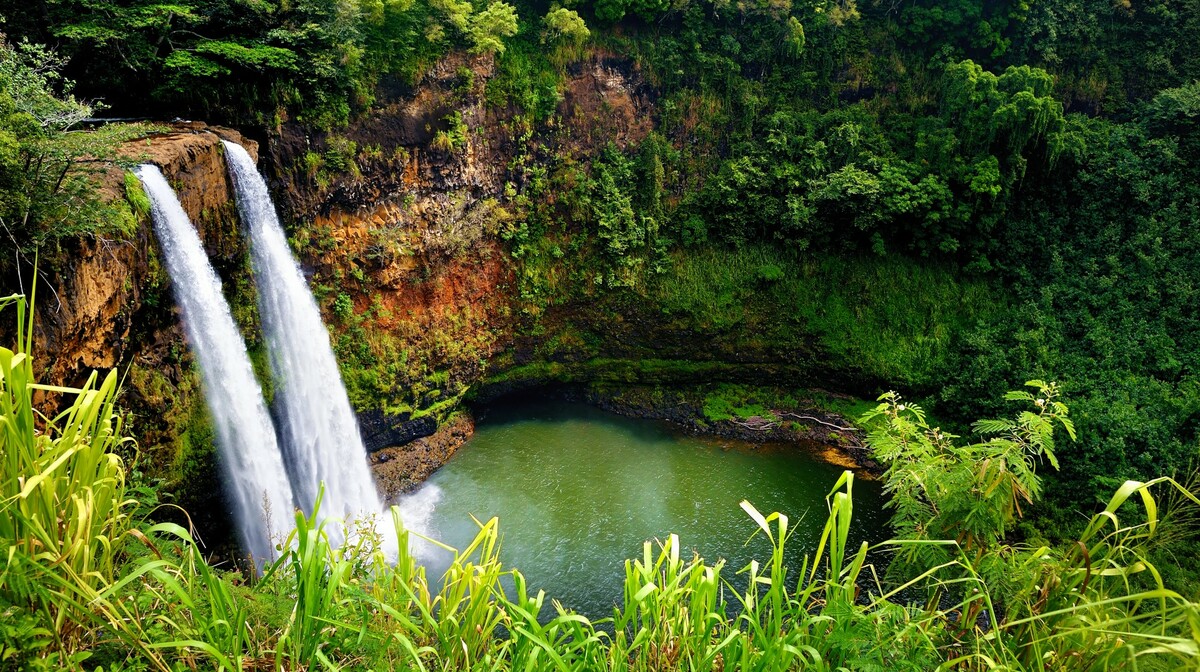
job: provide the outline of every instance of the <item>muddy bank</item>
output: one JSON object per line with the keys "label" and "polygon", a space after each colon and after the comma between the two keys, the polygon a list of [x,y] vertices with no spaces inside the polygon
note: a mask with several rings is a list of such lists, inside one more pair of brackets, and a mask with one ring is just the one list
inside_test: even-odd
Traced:
{"label": "muddy bank", "polygon": [[443,424],[431,435],[416,439],[400,446],[384,448],[371,453],[369,458],[378,491],[385,501],[392,501],[397,497],[413,490],[449,460],[458,449],[470,438],[474,431],[474,420],[468,413],[462,412],[455,415]]}

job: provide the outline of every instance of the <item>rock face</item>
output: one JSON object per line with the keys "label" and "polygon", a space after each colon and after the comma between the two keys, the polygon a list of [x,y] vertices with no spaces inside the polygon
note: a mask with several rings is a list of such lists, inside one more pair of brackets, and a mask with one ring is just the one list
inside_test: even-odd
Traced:
{"label": "rock face", "polygon": [[358,419],[363,442],[367,452],[375,452],[389,447],[402,446],[415,440],[434,434],[438,428],[437,420],[429,415],[414,419],[403,419],[388,415],[377,409],[359,413]]}
{"label": "rock face", "polygon": [[[377,107],[344,129],[318,131],[290,122],[264,132],[263,161],[275,201],[324,313],[381,487],[390,493],[405,491],[441,464],[470,433],[469,420],[447,423],[466,393],[487,378],[513,370],[514,376],[491,387],[521,387],[549,380],[654,384],[740,375],[794,377],[812,362],[805,343],[788,344],[786,352],[766,352],[751,334],[724,341],[677,328],[633,297],[596,306],[586,291],[560,306],[528,296],[530,268],[514,262],[526,234],[533,244],[554,243],[553,235],[527,234],[531,222],[553,232],[580,228],[577,215],[558,201],[604,147],[633,148],[654,130],[656,95],[629,60],[599,50],[568,68],[547,108],[535,114],[519,108],[492,58],[452,54],[434,65],[415,85],[381,90]],[[45,382],[77,385],[92,368],[130,367],[123,403],[133,411],[131,428],[141,444],[144,471],[169,478],[194,516],[222,509],[213,464],[212,433],[149,221],[145,217],[129,241],[82,240],[40,284],[38,325]],[[200,233],[270,396],[269,374],[259,343],[253,281],[219,139],[243,143],[256,157],[258,147],[234,131],[191,124],[129,147],[129,155],[161,166]],[[565,264],[535,269],[543,285],[585,286],[591,282]],[[116,170],[104,188],[111,198],[124,198],[124,175]],[[671,367],[673,361],[700,360],[703,366]]]}
{"label": "rock face", "polygon": [[[43,379],[59,384],[79,383],[92,369],[105,369],[125,364],[142,355],[137,349],[144,334],[134,333],[147,322],[158,322],[144,310],[171,310],[161,302],[167,281],[158,263],[157,246],[150,222],[144,216],[133,239],[124,241],[82,239],[65,257],[68,263],[40,279],[37,325],[42,361],[50,365],[42,374]],[[168,179],[177,187],[181,201],[198,229],[211,255],[220,260],[234,258],[244,250],[237,234],[237,221],[231,208],[231,188],[225,171],[221,135],[243,143],[254,154],[258,144],[243,139],[235,130],[195,128],[185,129],[133,144],[128,151],[129,156],[159,165]],[[107,192],[124,196],[123,172],[115,171],[108,176]],[[181,332],[175,328],[174,339],[182,339]]]}
{"label": "rock face", "polygon": [[[493,58],[453,54],[434,65],[415,86],[392,96],[383,90],[380,103],[365,117],[336,132],[316,132],[296,124],[285,124],[271,134],[263,152],[277,201],[323,305],[355,407],[378,412],[365,420],[368,426],[400,425],[416,410],[430,410],[441,419],[488,371],[491,362],[511,347],[523,315],[518,279],[508,243],[528,213],[527,187],[564,161],[584,164],[610,143],[623,148],[639,142],[652,130],[653,94],[627,60],[598,52],[568,68],[555,109],[548,119],[538,121],[495,92],[498,75]],[[397,434],[380,433],[377,446],[410,436],[408,428]]]}

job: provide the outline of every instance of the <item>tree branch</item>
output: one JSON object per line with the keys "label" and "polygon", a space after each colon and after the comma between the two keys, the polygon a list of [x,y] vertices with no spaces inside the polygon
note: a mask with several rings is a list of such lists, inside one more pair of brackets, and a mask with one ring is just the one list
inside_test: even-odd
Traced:
{"label": "tree branch", "polygon": [[776,414],[782,417],[787,417],[795,419],[810,420],[837,430],[848,432],[860,433],[864,430],[854,427],[846,427],[834,424],[813,416],[796,414],[787,412],[778,412],[777,410]]}

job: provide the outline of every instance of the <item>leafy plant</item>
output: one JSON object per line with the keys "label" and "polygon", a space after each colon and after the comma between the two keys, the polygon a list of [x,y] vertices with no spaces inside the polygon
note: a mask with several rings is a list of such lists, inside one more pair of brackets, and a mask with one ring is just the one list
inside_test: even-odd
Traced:
{"label": "leafy plant", "polygon": [[[0,348],[0,447],[3,457],[0,475],[0,539],[6,540],[10,588],[18,604],[27,604],[45,613],[56,637],[69,640],[77,636],[71,624],[89,619],[90,614],[78,604],[57,599],[53,587],[20,581],[16,577],[51,573],[91,593],[115,580],[118,547],[131,529],[127,509],[134,503],[126,496],[125,467],[115,448],[130,440],[121,436],[121,425],[113,410],[118,377],[111,371],[100,383],[94,372],[81,389],[36,384],[30,350],[33,334],[24,298],[15,296],[0,301],[0,307],[16,304],[19,337],[16,350]],[[74,402],[52,418],[40,420],[33,406],[34,391],[74,395]],[[22,570],[22,563],[31,563],[36,567]]]}
{"label": "leafy plant", "polygon": [[[903,539],[955,539],[964,551],[982,557],[1007,535],[1020,515],[1022,505],[1031,506],[1041,493],[1041,483],[1034,466],[1043,458],[1056,468],[1053,432],[1056,425],[1063,427],[1073,441],[1076,434],[1065,405],[1058,401],[1058,385],[1035,380],[1025,384],[1036,392],[1019,391],[1006,394],[1006,400],[1030,402],[1034,409],[1021,412],[1016,419],[978,420],[972,428],[990,439],[961,447],[952,442],[958,437],[928,425],[922,408],[901,402],[899,396],[891,392],[880,397],[881,405],[861,418],[861,423],[875,427],[868,439],[878,457],[889,465],[885,475],[885,492],[892,496],[890,504],[895,510],[893,522]],[[931,548],[914,545],[913,549]]]}
{"label": "leafy plant", "polygon": [[462,151],[466,147],[468,140],[468,129],[459,110],[454,112],[442,118],[447,127],[438,130],[434,135],[431,145],[435,148],[450,153]]}
{"label": "leafy plant", "polygon": [[116,124],[89,131],[77,130],[79,123],[99,109],[72,96],[72,84],[60,75],[65,61],[48,48],[27,43],[11,45],[0,36],[0,228],[17,254],[30,256],[41,247],[51,251],[62,241],[90,235],[130,236],[135,219],[126,200],[106,198],[97,193],[95,177],[118,160],[118,149],[124,141],[149,133],[154,127],[142,124]]}

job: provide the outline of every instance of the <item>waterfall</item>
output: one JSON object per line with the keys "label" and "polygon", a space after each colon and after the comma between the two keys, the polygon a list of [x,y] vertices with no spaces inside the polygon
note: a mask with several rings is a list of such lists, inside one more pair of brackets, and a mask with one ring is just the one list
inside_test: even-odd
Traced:
{"label": "waterfall", "polygon": [[257,565],[277,557],[273,541],[282,541],[293,527],[294,498],[277,444],[275,432],[243,342],[221,291],[221,284],[210,263],[198,235],[169,184],[156,166],[142,165],[135,171],[150,199],[155,232],[162,249],[191,348],[198,363],[228,485],[236,508],[235,515],[246,549]]}
{"label": "waterfall", "polygon": [[[321,506],[322,517],[335,516],[347,522],[374,514],[382,522],[377,531],[390,536],[391,525],[382,517],[383,507],[376,490],[354,412],[351,408],[321,315],[300,268],[290,250],[265,183],[247,152],[240,145],[225,141],[226,161],[229,167],[243,224],[249,231],[260,310],[276,388],[275,413],[280,422],[284,452],[299,504],[310,514],[322,481],[326,487]],[[328,530],[335,544],[342,539],[337,525]]]}

